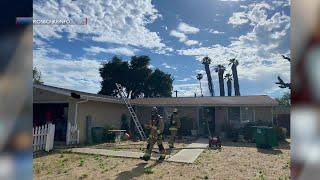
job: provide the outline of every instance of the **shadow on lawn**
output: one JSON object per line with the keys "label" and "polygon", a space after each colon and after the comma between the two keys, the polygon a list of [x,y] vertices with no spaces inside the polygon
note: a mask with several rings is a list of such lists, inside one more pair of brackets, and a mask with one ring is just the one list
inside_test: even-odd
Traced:
{"label": "shadow on lawn", "polygon": [[[134,168],[130,170],[132,171],[126,171],[119,173],[116,179],[117,180],[127,180],[132,179],[136,177],[138,177],[144,174],[145,172],[146,165],[148,165],[148,163],[146,162],[142,162],[144,163],[140,163]],[[147,167],[151,169],[153,168],[158,164],[160,163],[156,161],[151,165]]]}
{"label": "shadow on lawn", "polygon": [[258,152],[266,154],[277,155],[282,154],[282,151],[278,149],[262,149],[258,148]]}
{"label": "shadow on lawn", "polygon": [[[222,146],[226,146],[241,147],[251,147],[255,148],[256,146],[256,144],[255,143],[241,142],[224,141],[223,141],[222,144]],[[278,149],[290,150],[290,143],[286,141],[282,141],[284,142],[279,142],[279,146],[278,146],[274,148]]]}

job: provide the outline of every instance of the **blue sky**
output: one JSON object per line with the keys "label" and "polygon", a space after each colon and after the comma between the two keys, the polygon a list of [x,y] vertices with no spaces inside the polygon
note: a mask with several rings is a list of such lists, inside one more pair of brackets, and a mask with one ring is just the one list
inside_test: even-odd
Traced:
{"label": "blue sky", "polygon": [[290,1],[284,0],[253,1],[249,0],[149,0],[79,0],[73,1],[67,0],[34,1],[34,18],[43,19],[69,19],[76,20],[88,18],[88,25],[68,25],[62,26],[34,25],[34,66],[40,70],[45,84],[95,93],[100,90],[100,79],[98,70],[102,62],[109,61],[115,54],[128,61],[132,55],[148,55],[151,59],[151,67],[160,69],[174,76],[174,90],[178,90],[178,96],[193,96],[195,92],[200,95],[199,83],[195,77],[197,73],[204,73],[202,83],[205,95],[209,95],[204,67],[200,61],[204,56],[209,56],[212,60],[211,68],[215,91],[217,95],[219,91],[217,73],[214,72],[214,67],[220,63],[228,67],[226,73],[230,71],[227,60],[236,57],[240,63],[238,67],[241,95],[248,95],[266,94],[275,97],[280,96],[287,91],[279,88],[274,83],[279,74],[285,81],[290,81],[290,64],[281,58],[281,54],[290,55]]}

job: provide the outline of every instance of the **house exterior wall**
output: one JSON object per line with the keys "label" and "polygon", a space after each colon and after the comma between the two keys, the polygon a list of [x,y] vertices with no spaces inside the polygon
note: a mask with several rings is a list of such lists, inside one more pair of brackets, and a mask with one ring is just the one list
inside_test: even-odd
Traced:
{"label": "house exterior wall", "polygon": [[[198,112],[197,107],[176,107],[178,110],[178,117],[183,120],[187,120],[184,118],[187,117],[189,121],[190,120],[192,124],[187,126],[185,126],[182,124],[183,127],[181,128],[190,129],[197,128],[198,118]],[[145,125],[149,123],[150,122],[152,107],[146,106],[135,106],[136,113],[139,120],[142,125]],[[173,107],[158,107],[160,115],[163,116],[164,121],[167,125],[169,122],[169,120],[168,116],[172,115]]]}
{"label": "house exterior wall", "polygon": [[272,107],[255,107],[255,121],[271,122],[272,122],[272,117],[273,119],[272,112]]}
{"label": "house exterior wall", "polygon": [[87,116],[90,116],[92,120],[92,127],[104,127],[107,125],[112,126],[117,129],[120,129],[121,125],[121,118],[122,114],[127,114],[129,118],[128,111],[125,105],[121,104],[110,103],[93,101],[89,101],[87,102],[78,104],[78,116],[77,118],[78,128],[80,131],[79,140],[80,144],[82,144],[86,142],[86,120]]}

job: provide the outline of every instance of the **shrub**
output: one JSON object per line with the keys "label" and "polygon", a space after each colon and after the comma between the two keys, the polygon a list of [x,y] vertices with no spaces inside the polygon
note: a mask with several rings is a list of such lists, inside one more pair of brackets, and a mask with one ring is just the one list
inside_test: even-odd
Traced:
{"label": "shrub", "polygon": [[104,140],[107,142],[115,142],[115,138],[116,136],[114,132],[109,132],[109,130],[114,130],[115,128],[111,126],[107,125],[103,128],[105,128],[105,133]]}
{"label": "shrub", "polygon": [[129,123],[128,118],[126,114],[122,114],[121,119],[121,128],[122,130],[126,130],[128,133],[129,129]]}
{"label": "shrub", "polygon": [[224,131],[226,132],[227,139],[228,138],[235,142],[238,141],[239,133],[240,130],[236,128],[231,127],[233,126],[227,125],[224,127]]}
{"label": "shrub", "polygon": [[286,139],[287,129],[280,127],[274,126],[273,128],[275,129],[277,136],[278,140],[280,141],[284,141]]}

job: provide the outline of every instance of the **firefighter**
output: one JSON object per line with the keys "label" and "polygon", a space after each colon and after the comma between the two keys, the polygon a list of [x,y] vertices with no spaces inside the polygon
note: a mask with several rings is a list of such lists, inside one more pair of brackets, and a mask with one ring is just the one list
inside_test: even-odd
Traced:
{"label": "firefighter", "polygon": [[149,126],[150,128],[150,134],[148,140],[147,148],[145,153],[143,157],[140,158],[146,161],[147,161],[150,159],[152,150],[155,143],[157,142],[158,148],[159,148],[160,156],[159,161],[163,161],[165,158],[165,150],[162,141],[163,140],[162,136],[164,128],[164,124],[163,119],[158,113],[158,109],[155,107],[153,107],[152,110],[151,121]]}
{"label": "firefighter", "polygon": [[170,118],[170,126],[169,131],[170,131],[169,148],[172,150],[174,148],[174,144],[176,137],[178,129],[181,127],[181,123],[179,118],[178,117],[178,109],[176,108],[174,108],[173,112]]}

